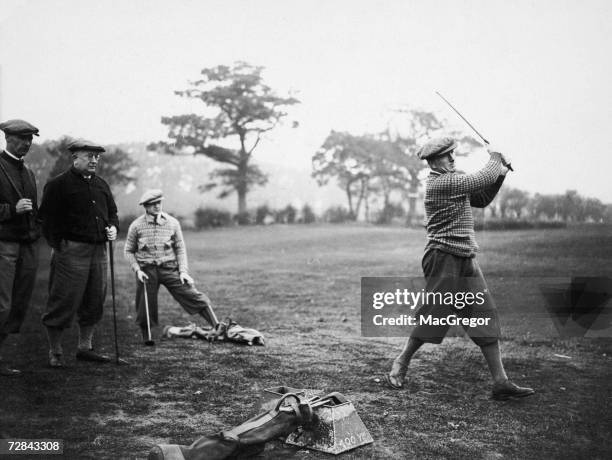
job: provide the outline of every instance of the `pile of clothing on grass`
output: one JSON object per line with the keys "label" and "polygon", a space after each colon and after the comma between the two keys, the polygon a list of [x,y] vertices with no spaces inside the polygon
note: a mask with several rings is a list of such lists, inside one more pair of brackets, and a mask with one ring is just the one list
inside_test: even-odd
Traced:
{"label": "pile of clothing on grass", "polygon": [[226,341],[250,345],[248,346],[257,345],[264,346],[265,342],[264,335],[255,329],[242,327],[229,317],[218,323],[216,327],[201,327],[195,323],[191,323],[186,326],[172,326],[168,325],[164,327],[162,337],[167,339],[180,338],[185,338],[205,340],[210,342],[215,341]]}

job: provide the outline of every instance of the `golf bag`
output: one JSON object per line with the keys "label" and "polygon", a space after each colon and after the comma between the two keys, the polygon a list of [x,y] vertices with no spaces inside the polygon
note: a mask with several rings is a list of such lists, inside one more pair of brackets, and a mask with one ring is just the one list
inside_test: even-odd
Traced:
{"label": "golf bag", "polygon": [[280,398],[273,409],[259,415],[232,429],[212,435],[201,437],[189,446],[179,445],[157,445],[150,451],[148,460],[218,460],[247,458],[258,454],[265,449],[265,443],[276,438],[289,435],[299,426],[308,425],[313,422],[313,409],[310,402],[301,396],[293,393],[289,393]]}

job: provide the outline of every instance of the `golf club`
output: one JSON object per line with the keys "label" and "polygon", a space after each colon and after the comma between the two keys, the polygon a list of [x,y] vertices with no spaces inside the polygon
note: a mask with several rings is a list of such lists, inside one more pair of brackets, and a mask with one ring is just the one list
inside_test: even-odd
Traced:
{"label": "golf club", "polygon": [[111,290],[113,313],[114,339],[116,360],[116,365],[124,364],[128,364],[127,362],[119,357],[119,352],[117,330],[116,305],[115,287],[114,264],[114,259],[113,246],[112,241],[108,240],[109,248],[109,255],[111,278]]}
{"label": "golf club", "polygon": [[[480,138],[486,145],[490,145],[489,141],[485,139],[475,127],[455,108],[440,92],[436,91],[436,94],[447,103],[448,106],[468,125]],[[511,171],[515,171],[510,163],[506,163],[508,164],[503,164]]]}
{"label": "golf club", "polygon": [[151,335],[150,318],[149,313],[148,298],[146,286],[146,280],[143,280],[143,288],[145,304],[146,317],[147,321],[147,338],[144,343],[148,346],[154,346],[155,342],[152,340]]}

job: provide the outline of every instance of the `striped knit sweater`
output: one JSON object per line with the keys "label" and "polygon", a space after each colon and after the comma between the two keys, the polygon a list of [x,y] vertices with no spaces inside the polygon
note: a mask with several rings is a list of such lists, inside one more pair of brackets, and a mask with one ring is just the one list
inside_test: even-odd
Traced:
{"label": "striped knit sweater", "polygon": [[162,212],[157,219],[146,213],[133,221],[129,227],[124,250],[124,255],[131,267],[136,272],[142,265],[159,265],[165,262],[177,261],[179,272],[188,273],[188,263],[185,245],[181,228],[178,220],[166,213]]}
{"label": "striped knit sweater", "polygon": [[505,177],[500,175],[502,164],[498,156],[492,156],[491,160],[487,163],[483,169],[471,174],[443,173],[432,171],[427,179],[425,197],[426,227],[428,241],[425,250],[436,249],[462,257],[474,257],[478,249],[475,238],[473,217],[471,207],[485,207],[493,200]]}

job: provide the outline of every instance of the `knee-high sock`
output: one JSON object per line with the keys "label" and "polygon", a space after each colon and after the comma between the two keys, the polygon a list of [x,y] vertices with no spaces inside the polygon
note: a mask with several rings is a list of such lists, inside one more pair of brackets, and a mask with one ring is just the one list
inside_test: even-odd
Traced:
{"label": "knee-high sock", "polygon": [[94,326],[79,326],[79,330],[78,349],[81,350],[89,350],[93,348],[92,342],[94,330]]}
{"label": "knee-high sock", "polygon": [[62,354],[62,348],[61,341],[63,330],[57,328],[47,327],[46,330],[50,348],[50,351],[55,354]]}

